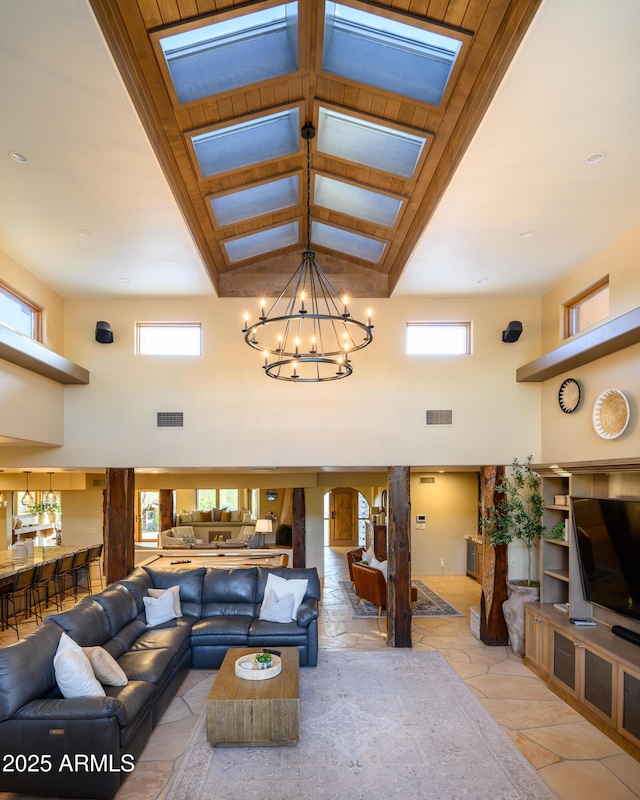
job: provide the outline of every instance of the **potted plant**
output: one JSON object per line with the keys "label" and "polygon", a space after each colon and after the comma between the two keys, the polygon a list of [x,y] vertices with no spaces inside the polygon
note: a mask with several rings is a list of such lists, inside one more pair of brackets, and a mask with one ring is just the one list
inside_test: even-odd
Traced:
{"label": "potted plant", "polygon": [[503,611],[512,648],[517,656],[524,656],[524,602],[534,602],[539,599],[539,582],[532,580],[532,551],[545,530],[542,521],[543,501],[540,489],[540,477],[531,467],[532,456],[528,456],[526,463],[520,464],[516,458],[511,464],[510,471],[495,489],[503,497],[494,508],[490,509],[487,532],[491,545],[508,544],[514,541],[523,541],[527,550],[527,579],[507,580],[509,597],[503,604]]}
{"label": "potted plant", "polygon": [[55,522],[56,516],[61,510],[61,506],[56,500],[51,502],[46,502],[42,504],[44,513],[47,514],[49,522]]}
{"label": "potted plant", "polygon": [[43,517],[44,511],[44,507],[42,503],[36,502],[26,507],[27,512],[35,516],[35,524],[46,521]]}

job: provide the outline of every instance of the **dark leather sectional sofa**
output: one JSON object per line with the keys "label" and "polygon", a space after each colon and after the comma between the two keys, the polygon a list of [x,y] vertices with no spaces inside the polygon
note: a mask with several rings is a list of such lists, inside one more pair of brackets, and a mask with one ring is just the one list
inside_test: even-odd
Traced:
{"label": "dark leather sectional sofa", "polygon": [[[224,569],[139,566],[124,579],[113,583],[100,593],[83,598],[72,609],[47,617],[35,631],[16,643],[0,649],[0,791],[50,797],[111,798],[133,768],[152,731],[175,694],[189,668],[218,669],[229,647],[298,646],[301,666],[317,664],[318,633],[317,622],[320,585],[316,569]],[[106,697],[63,698],[56,684],[53,663],[62,630],[82,646],[102,645],[117,661],[129,679],[125,687],[105,687]],[[290,579],[305,578],[310,582],[294,623],[272,623],[258,619],[268,572]],[[179,584],[182,617],[153,628],[146,628],[143,599],[149,588],[167,588]]]}

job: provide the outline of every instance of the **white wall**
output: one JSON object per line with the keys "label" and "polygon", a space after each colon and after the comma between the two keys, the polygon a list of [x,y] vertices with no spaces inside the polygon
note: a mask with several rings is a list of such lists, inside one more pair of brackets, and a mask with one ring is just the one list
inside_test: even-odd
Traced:
{"label": "white wall", "polygon": [[[640,395],[640,345],[635,345],[548,380],[542,383],[542,461],[549,463],[572,461],[629,458],[638,457],[638,399]],[[560,324],[563,304],[607,274],[610,280],[610,313],[608,321],[640,306],[640,281],[638,277],[638,254],[640,250],[640,225],[578,270],[543,298],[543,323],[545,352],[560,345]],[[625,432],[618,439],[606,440],[597,434],[593,425],[593,408],[599,394],[607,388],[617,388],[625,394],[630,406],[630,421]],[[563,380],[568,377],[576,378],[581,386],[581,400],[578,409],[570,414],[563,413],[558,404],[558,391]]]}
{"label": "white wall", "polygon": [[[290,466],[361,466],[506,463],[519,451],[539,455],[539,386],[515,383],[515,369],[540,354],[538,300],[421,299],[423,300],[375,300],[375,339],[371,346],[354,355],[355,373],[347,380],[322,384],[293,384],[267,379],[261,368],[261,356],[246,346],[241,335],[243,310],[252,304],[246,300],[179,299],[165,300],[66,301],[65,356],[91,371],[90,386],[65,388],[65,446],[56,452],[12,449],[5,454],[15,464],[97,467]],[[134,327],[137,320],[201,320],[203,324],[203,356],[199,358],[149,358],[134,355]],[[409,357],[404,354],[405,322],[425,319],[473,320],[473,355],[460,357]],[[454,427],[447,429],[426,429],[424,422],[426,408],[454,408]],[[184,411],[185,430],[155,430],[156,411]],[[524,334],[517,344],[502,344],[501,332],[512,318],[524,323]],[[97,319],[110,321],[116,341],[111,345],[96,344],[93,333]]]}

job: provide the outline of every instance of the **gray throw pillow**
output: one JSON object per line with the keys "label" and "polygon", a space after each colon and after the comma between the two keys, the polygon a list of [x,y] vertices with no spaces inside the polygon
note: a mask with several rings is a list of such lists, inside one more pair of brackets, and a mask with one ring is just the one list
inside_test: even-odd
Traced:
{"label": "gray throw pillow", "polygon": [[294,603],[294,598],[293,594],[285,594],[279,599],[273,590],[270,590],[266,603],[263,603],[259,617],[261,620],[279,623],[286,623],[291,622]]}

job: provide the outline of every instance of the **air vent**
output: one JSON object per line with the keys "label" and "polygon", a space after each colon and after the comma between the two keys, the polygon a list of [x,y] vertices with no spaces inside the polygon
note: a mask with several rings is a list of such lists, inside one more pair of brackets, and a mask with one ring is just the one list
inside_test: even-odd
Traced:
{"label": "air vent", "polygon": [[104,479],[93,479],[92,483],[93,487],[104,487],[106,484],[106,480]]}
{"label": "air vent", "polygon": [[426,426],[453,426],[453,409],[441,409],[439,410],[426,410]]}
{"label": "air vent", "polygon": [[419,480],[419,484],[434,484],[435,482],[435,477],[420,476]]}
{"label": "air vent", "polygon": [[180,429],[184,428],[184,412],[157,412],[156,427],[164,429]]}

